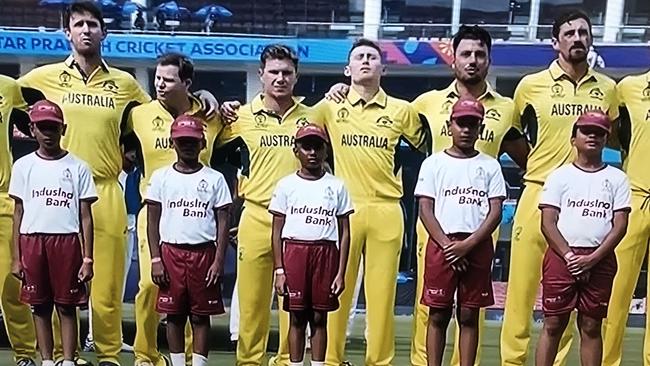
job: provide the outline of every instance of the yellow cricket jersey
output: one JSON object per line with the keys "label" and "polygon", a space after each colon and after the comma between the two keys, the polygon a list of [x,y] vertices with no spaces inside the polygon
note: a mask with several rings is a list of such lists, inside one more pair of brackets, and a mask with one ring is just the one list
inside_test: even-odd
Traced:
{"label": "yellow cricket jersey", "polygon": [[67,129],[62,141],[62,146],[89,164],[95,179],[116,179],[122,169],[122,155],[120,145],[120,136],[130,132],[123,115],[126,107],[130,102],[147,103],[150,99],[131,74],[111,67],[104,63],[89,75],[83,75],[71,55],[63,62],[38,67],[22,77],[17,81],[23,86],[40,90],[47,99],[59,104],[63,111]]}
{"label": "yellow cricket jersey", "polygon": [[[177,160],[177,156],[173,148],[170,135],[171,131],[171,125],[175,118],[161,102],[155,100],[133,108],[129,114],[128,125],[131,126],[140,143],[140,151],[144,166],[143,175],[140,184],[140,190],[143,197],[149,180],[154,171],[161,168],[172,164]],[[203,108],[201,101],[190,95],[191,107],[185,114],[199,117],[204,120],[206,139],[206,147],[200,154],[199,159],[204,165],[209,166],[215,139],[224,126],[218,116],[208,120],[204,119]]]}
{"label": "yellow cricket jersey", "polygon": [[570,162],[575,158],[575,151],[570,142],[572,128],[577,118],[585,111],[597,109],[607,112],[614,121],[618,116],[618,108],[614,81],[605,75],[589,69],[586,75],[576,84],[563,71],[556,60],[545,70],[525,76],[516,88],[514,100],[521,123],[519,129],[525,128],[531,141],[532,148],[528,158],[527,169],[524,181],[543,184],[550,173],[560,166]]}
{"label": "yellow cricket jersey", "polygon": [[277,183],[282,178],[296,171],[300,165],[293,152],[295,136],[298,128],[308,123],[319,123],[310,118],[312,114],[312,109],[302,104],[299,99],[294,98],[294,104],[282,117],[266,110],[263,103],[262,96],[258,95],[250,103],[243,106],[239,109],[237,121],[224,127],[217,139],[217,145],[222,146],[230,142],[237,140],[243,144],[247,151],[242,154],[242,168],[239,189],[239,196],[244,198],[245,202],[267,207]]}
{"label": "yellow cricket jersey", "polygon": [[[498,158],[502,142],[507,133],[513,128],[519,126],[518,118],[513,101],[509,98],[501,96],[488,85],[486,92],[478,98],[485,108],[484,129],[476,143],[476,149],[494,158]],[[424,93],[414,100],[412,104],[416,112],[423,115],[427,119],[431,133],[433,145],[433,152],[438,152],[451,146],[452,142],[449,122],[452,107],[459,98],[455,80],[450,86],[442,90],[435,90]]]}
{"label": "yellow cricket jersey", "polygon": [[0,75],[0,167],[0,193],[7,193],[9,185],[13,160],[10,145],[10,137],[14,134],[10,120],[11,113],[14,108],[25,110],[27,105],[24,100],[18,83],[12,78]]}
{"label": "yellow cricket jersey", "polygon": [[650,193],[650,168],[647,160],[650,155],[650,72],[642,75],[629,76],[621,80],[617,88],[619,104],[626,109],[627,115],[621,117],[625,136],[620,136],[627,154],[625,161],[624,169],[629,177],[632,189]]}
{"label": "yellow cricket jersey", "polygon": [[399,200],[402,195],[402,179],[396,155],[397,148],[402,138],[417,148],[423,145],[425,137],[422,125],[416,112],[408,102],[387,95],[382,89],[369,101],[365,102],[354,88],[350,88],[346,100],[339,104],[325,99],[316,106],[316,119],[324,122],[329,134],[334,154],[334,174],[344,180],[353,201],[384,200]]}

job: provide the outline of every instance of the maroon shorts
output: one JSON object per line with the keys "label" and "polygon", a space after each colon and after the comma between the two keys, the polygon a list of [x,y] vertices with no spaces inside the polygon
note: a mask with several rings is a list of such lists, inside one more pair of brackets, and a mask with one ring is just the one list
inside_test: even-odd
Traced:
{"label": "maroon shorts", "polygon": [[81,245],[78,234],[21,234],[19,241],[24,277],[22,282],[21,301],[31,305],[54,304],[81,306],[87,304],[88,300],[85,282],[81,283],[78,279],[78,274],[83,261]]}
{"label": "maroon shorts", "polygon": [[[475,246],[466,257],[469,263],[467,271],[463,273],[459,273],[453,270],[445,258],[443,250],[434,242],[430,239],[427,245],[425,261],[424,287],[420,303],[429,307],[445,309],[453,306],[455,293],[457,292],[457,300],[458,306],[470,308],[480,308],[489,306],[494,304],[494,300],[491,277],[491,267],[494,251],[491,238]],[[469,234],[448,234],[449,240],[463,240],[470,235]]]}
{"label": "maroon shorts", "polygon": [[[542,291],[542,305],[544,314],[548,316],[565,315],[576,309],[581,313],[597,319],[602,319],[606,317],[609,299],[611,295],[613,280],[617,270],[616,258],[613,253],[601,261],[591,269],[587,282],[579,282],[571,274],[564,259],[549,247],[544,257],[543,264]],[[586,255],[592,253],[596,248],[571,248],[576,255]]]}
{"label": "maroon shorts", "polygon": [[288,311],[316,310],[329,312],[334,311],[339,307],[338,297],[331,293],[331,286],[338,272],[339,264],[339,251],[335,243],[327,241],[317,242],[298,241],[284,240],[284,246],[283,259],[286,276],[286,285],[288,295],[283,303],[283,310]]}
{"label": "maroon shorts", "polygon": [[178,315],[216,315],[225,313],[222,298],[220,280],[216,285],[207,286],[206,279],[208,271],[216,256],[216,246],[212,243],[193,245],[170,244],[164,243],[161,247],[161,255],[162,261],[169,278],[169,286],[159,288],[158,298],[156,310],[160,313]]}

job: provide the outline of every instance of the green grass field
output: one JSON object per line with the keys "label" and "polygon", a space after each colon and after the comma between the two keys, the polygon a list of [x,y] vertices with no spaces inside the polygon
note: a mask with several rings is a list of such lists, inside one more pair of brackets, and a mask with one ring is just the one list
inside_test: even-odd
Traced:
{"label": "green grass field", "polygon": [[[210,365],[235,365],[235,353],[227,351],[229,335],[228,328],[228,315],[213,318],[213,329],[211,337],[212,351],[210,355]],[[398,366],[409,366],[409,357],[410,339],[412,318],[408,316],[397,316],[396,321],[396,355],[393,365]],[[499,350],[500,324],[496,322],[488,322],[484,335],[483,346],[483,353],[481,364],[486,366],[499,365]],[[640,365],[643,345],[643,329],[629,328],[626,335],[624,346],[623,365],[627,366]],[[363,365],[364,346],[363,333],[364,315],[359,315],[355,323],[351,341],[348,347],[348,358],[353,364],[358,366]],[[134,325],[132,313],[132,305],[125,304],[125,338],[128,341],[133,339]],[[12,357],[5,340],[2,344],[4,349],[0,351],[0,365],[12,365]],[[569,359],[568,366],[579,365],[577,343],[574,343]],[[122,366],[133,365],[133,354],[122,353]],[[270,348],[276,347],[277,331],[277,324],[274,318]],[[535,326],[531,344],[534,348],[536,342],[539,327]],[[94,354],[83,354],[86,359],[95,362]],[[450,356],[451,348],[448,341],[454,338],[448,337],[447,360]],[[529,359],[528,365],[533,365],[532,359]],[[164,337],[163,333],[159,332],[160,336]]]}

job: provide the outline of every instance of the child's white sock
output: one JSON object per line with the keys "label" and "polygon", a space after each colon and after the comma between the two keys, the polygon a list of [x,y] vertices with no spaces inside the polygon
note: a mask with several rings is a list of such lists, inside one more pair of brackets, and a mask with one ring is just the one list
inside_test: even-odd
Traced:
{"label": "child's white sock", "polygon": [[170,358],[172,365],[173,366],[185,366],[185,354],[183,353],[170,353]]}
{"label": "child's white sock", "polygon": [[194,353],[192,355],[192,366],[207,366],[208,364],[208,358],[200,354]]}
{"label": "child's white sock", "polygon": [[290,360],[289,366],[304,366],[304,361],[296,362],[291,362]]}
{"label": "child's white sock", "polygon": [[312,359],[311,364],[311,366],[324,366],[325,364],[325,362],[323,361],[313,361]]}
{"label": "child's white sock", "polygon": [[42,360],[42,361],[41,365],[44,366],[55,366],[54,361],[52,360]]}
{"label": "child's white sock", "polygon": [[70,360],[64,360],[61,365],[62,366],[76,366],[74,361]]}

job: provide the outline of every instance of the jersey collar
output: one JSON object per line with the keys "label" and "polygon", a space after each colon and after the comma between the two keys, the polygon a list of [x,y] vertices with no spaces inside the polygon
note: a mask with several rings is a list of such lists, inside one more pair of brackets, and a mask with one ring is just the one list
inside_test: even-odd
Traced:
{"label": "jersey collar", "polygon": [[[200,100],[193,95],[192,94],[188,94],[188,96],[190,100],[190,109],[183,114],[188,115],[194,116],[199,114],[204,111],[203,110],[203,106]],[[154,101],[159,105],[160,108],[171,116],[174,117],[170,110],[165,107],[165,105],[158,100]]]}
{"label": "jersey collar", "polygon": [[[554,81],[557,81],[562,78],[569,78],[568,74],[561,68],[557,59],[551,63],[549,67],[549,71]],[[589,67],[586,74],[578,83],[580,84],[590,80],[597,81],[596,75],[591,67]]]}
{"label": "jersey collar", "polygon": [[[444,91],[444,95],[448,98],[459,98],[460,96],[457,89],[457,82],[455,79]],[[478,100],[483,100],[487,98],[494,98],[494,94],[495,92],[491,86],[487,81],[486,83],[486,89],[484,93],[478,97]]]}
{"label": "jersey collar", "polygon": [[[277,117],[276,113],[266,108],[263,101],[263,94],[260,93],[250,102],[252,114],[256,114],[264,113],[275,116]],[[299,97],[293,96],[292,99],[294,103],[286,112],[284,116],[277,116],[279,117],[283,118],[291,114],[301,103],[304,97]]]}
{"label": "jersey collar", "polygon": [[[387,95],[381,87],[380,87],[378,92],[376,94],[371,100],[366,102],[366,105],[370,105],[374,104],[382,108],[385,108],[387,104],[387,99],[388,99]],[[363,100],[359,93],[351,86],[347,95],[347,98],[350,104],[354,106]]]}
{"label": "jersey collar", "polygon": [[99,67],[94,70],[91,74],[86,76],[83,72],[74,58],[72,54],[66,58],[64,62],[65,66],[71,69],[76,69],[82,77],[84,81],[90,80],[100,70],[106,73],[110,72],[109,71],[109,67],[106,62],[102,59]]}

